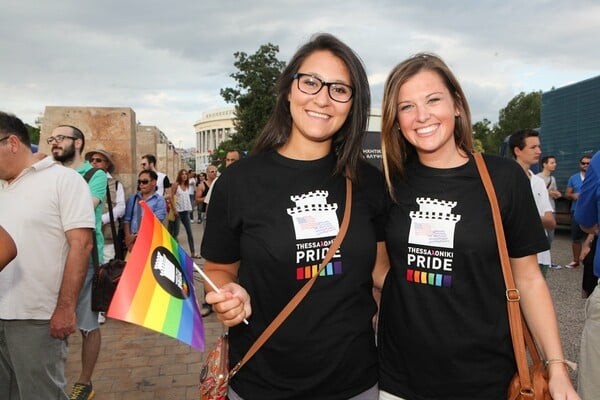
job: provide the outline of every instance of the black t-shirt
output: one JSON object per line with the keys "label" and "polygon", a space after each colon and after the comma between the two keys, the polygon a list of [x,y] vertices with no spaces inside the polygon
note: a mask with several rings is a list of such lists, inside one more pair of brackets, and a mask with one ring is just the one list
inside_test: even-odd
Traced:
{"label": "black t-shirt", "polygon": [[[506,387],[516,368],[508,324],[505,291],[490,206],[472,157],[468,163],[457,168],[445,169],[428,168],[415,161],[407,167],[406,181],[396,184],[398,204],[392,205],[386,229],[387,248],[391,261],[391,268],[384,285],[381,303],[378,337],[380,368],[380,389],[410,400],[506,399]],[[492,156],[485,157],[499,202],[510,257],[524,257],[549,248],[526,176],[514,161]]]}
{"label": "black t-shirt", "polygon": [[[202,255],[208,260],[220,263],[232,263],[240,260],[239,283],[250,293],[253,313],[247,326],[242,324],[230,329],[230,363],[237,363],[252,343],[317,269],[326,249],[335,238],[345,205],[345,178],[331,175],[336,161],[333,155],[314,161],[301,161],[288,159],[273,151],[243,159],[226,169],[214,187],[202,245]],[[358,183],[353,186],[352,212],[348,232],[338,252],[303,301],[259,351],[230,382],[235,391],[245,399],[346,399],[367,389],[377,383],[377,359],[372,321],[376,308],[372,295],[372,270],[376,254],[376,242],[384,240],[385,186],[380,171],[366,163],[361,163]]]}

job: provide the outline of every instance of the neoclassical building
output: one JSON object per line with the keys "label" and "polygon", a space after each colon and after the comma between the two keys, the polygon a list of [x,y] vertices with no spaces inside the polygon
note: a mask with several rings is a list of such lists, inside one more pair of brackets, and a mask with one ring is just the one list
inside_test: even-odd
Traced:
{"label": "neoclassical building", "polygon": [[205,171],[209,163],[209,157],[212,152],[215,151],[222,142],[228,140],[235,131],[233,122],[235,117],[235,107],[231,106],[208,111],[202,113],[201,119],[194,124],[196,136],[196,171]]}
{"label": "neoclassical building", "polygon": [[[210,161],[209,157],[218,147],[222,142],[228,140],[236,131],[233,123],[235,116],[235,106],[230,106],[209,111],[202,113],[202,117],[194,125],[196,136],[196,172],[205,171]],[[370,116],[367,131],[379,132],[381,128],[381,111],[373,107],[370,111]]]}

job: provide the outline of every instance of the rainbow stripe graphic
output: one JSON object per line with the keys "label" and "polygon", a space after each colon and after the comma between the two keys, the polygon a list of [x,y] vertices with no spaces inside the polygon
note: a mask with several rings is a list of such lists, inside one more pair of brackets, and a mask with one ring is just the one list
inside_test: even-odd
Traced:
{"label": "rainbow stripe graphic", "polygon": [[[296,280],[306,280],[310,279],[317,274],[320,264],[307,265],[309,266],[299,267],[296,270]],[[342,262],[334,259],[333,261],[329,262],[319,275],[320,276],[329,276],[342,274]]]}
{"label": "rainbow stripe graphic", "polygon": [[140,201],[144,213],[139,233],[107,313],[109,317],[137,324],[175,338],[204,352],[204,334],[202,320],[193,287],[193,261],[156,217],[146,203]]}
{"label": "rainbow stripe graphic", "polygon": [[417,283],[441,287],[452,287],[452,275],[447,275],[416,270],[411,269],[407,269],[406,273],[406,277],[407,281]]}

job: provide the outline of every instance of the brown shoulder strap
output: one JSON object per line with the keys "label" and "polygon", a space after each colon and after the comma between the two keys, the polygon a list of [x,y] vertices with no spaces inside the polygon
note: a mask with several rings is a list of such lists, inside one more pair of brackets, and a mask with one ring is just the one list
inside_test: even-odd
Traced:
{"label": "brown shoulder strap", "polygon": [[533,386],[530,377],[528,363],[525,346],[525,338],[527,338],[528,346],[532,359],[534,363],[541,359],[532,338],[528,327],[521,314],[520,305],[520,294],[514,282],[501,218],[500,210],[497,199],[496,193],[484,160],[481,153],[473,153],[475,162],[486,191],[492,210],[493,219],[497,242],[506,289],[506,294],[510,329],[513,346],[521,387],[524,390],[533,390]]}
{"label": "brown shoulder strap", "polygon": [[287,318],[303,299],[312,287],[320,273],[332,258],[343,240],[348,228],[350,218],[352,201],[352,183],[350,178],[346,177],[346,200],[343,218],[338,234],[329,248],[320,266],[318,271],[297,293],[289,302],[256,340],[244,356],[231,370],[228,378],[231,379],[239,370],[260,348]]}

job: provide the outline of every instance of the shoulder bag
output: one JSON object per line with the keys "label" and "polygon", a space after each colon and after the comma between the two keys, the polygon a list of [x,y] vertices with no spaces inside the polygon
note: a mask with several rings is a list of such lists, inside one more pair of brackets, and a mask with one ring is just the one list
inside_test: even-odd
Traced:
{"label": "shoulder bag", "polygon": [[[100,265],[95,230],[92,231],[93,241],[92,258],[94,265],[94,277],[92,283],[92,301],[91,310],[97,312],[106,312],[111,301],[121,276],[126,263],[122,260],[117,258]],[[114,220],[114,216],[112,210],[112,203],[109,190],[107,186],[108,208],[113,238],[116,237]],[[93,167],[83,176],[87,183],[98,169]],[[115,242],[115,250],[118,249]]]}
{"label": "shoulder bag", "polygon": [[229,381],[240,369],[263,345],[300,303],[315,283],[316,279],[332,258],[343,240],[348,228],[351,213],[352,193],[352,181],[346,177],[346,200],[343,218],[338,234],[329,248],[316,274],[304,285],[260,335],[242,358],[230,371],[228,367],[228,338],[227,333],[218,338],[216,346],[208,353],[200,375],[200,394],[201,400],[226,400]]}
{"label": "shoulder bag", "polygon": [[[485,188],[491,206],[503,275],[505,283],[509,322],[512,341],[517,367],[517,372],[511,380],[508,389],[507,400],[523,400],[527,399],[540,400],[552,400],[548,388],[548,374],[529,329],[521,314],[520,305],[520,294],[513,279],[499,207],[495,191],[484,160],[481,153],[473,153],[476,165]],[[527,349],[531,360],[531,365],[528,360]]]}

